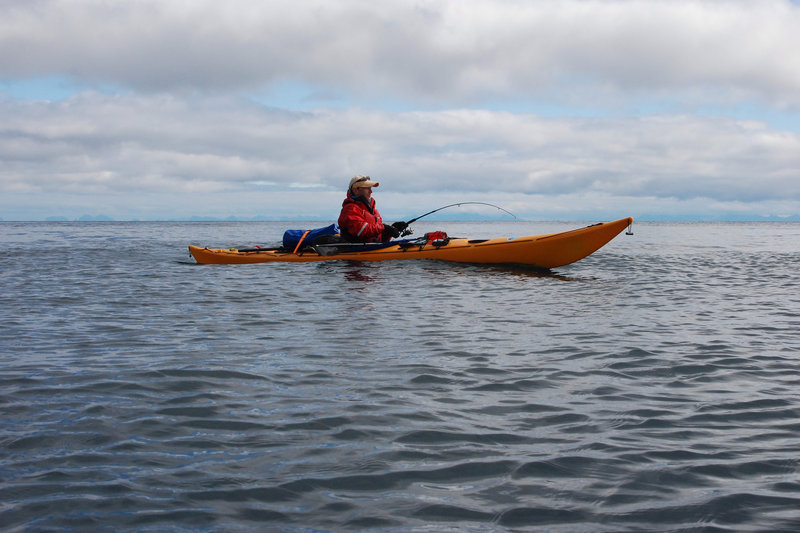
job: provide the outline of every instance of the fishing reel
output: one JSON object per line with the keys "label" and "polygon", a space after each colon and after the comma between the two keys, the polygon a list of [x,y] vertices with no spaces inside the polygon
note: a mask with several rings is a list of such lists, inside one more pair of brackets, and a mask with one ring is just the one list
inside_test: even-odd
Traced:
{"label": "fishing reel", "polygon": [[400,236],[403,237],[413,234],[413,229],[409,227],[407,227],[402,231]]}

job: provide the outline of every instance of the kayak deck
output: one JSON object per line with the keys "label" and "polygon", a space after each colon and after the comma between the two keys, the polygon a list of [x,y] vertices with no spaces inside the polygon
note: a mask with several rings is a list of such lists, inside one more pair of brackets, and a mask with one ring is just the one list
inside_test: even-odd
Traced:
{"label": "kayak deck", "polygon": [[294,252],[280,249],[264,249],[241,251],[234,249],[212,249],[189,245],[189,252],[199,264],[243,264],[277,262],[306,262],[339,260],[362,261],[375,261],[421,259],[433,259],[456,262],[530,265],[541,268],[555,268],[575,262],[591,254],[606,244],[634,222],[630,216],[613,222],[605,222],[574,230],[557,233],[510,238],[496,238],[484,240],[472,240],[464,238],[451,238],[447,244],[438,246],[433,242],[410,246],[405,243],[392,244],[378,249],[358,250],[356,246],[332,255],[310,251]]}

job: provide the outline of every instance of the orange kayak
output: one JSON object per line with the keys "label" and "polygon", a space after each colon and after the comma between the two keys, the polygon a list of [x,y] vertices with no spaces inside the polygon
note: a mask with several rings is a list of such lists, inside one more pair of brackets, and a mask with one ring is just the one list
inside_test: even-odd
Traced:
{"label": "orange kayak", "polygon": [[588,256],[606,244],[634,222],[632,218],[628,217],[616,221],[600,223],[579,229],[558,233],[512,238],[501,238],[474,240],[463,238],[456,238],[430,242],[418,241],[394,241],[376,249],[370,249],[368,245],[339,245],[335,248],[320,246],[298,252],[284,249],[250,249],[243,251],[235,249],[212,249],[189,245],[189,252],[199,264],[240,264],[282,262],[307,262],[336,260],[369,261],[424,259],[472,263],[517,264],[545,268],[555,268],[575,262]]}

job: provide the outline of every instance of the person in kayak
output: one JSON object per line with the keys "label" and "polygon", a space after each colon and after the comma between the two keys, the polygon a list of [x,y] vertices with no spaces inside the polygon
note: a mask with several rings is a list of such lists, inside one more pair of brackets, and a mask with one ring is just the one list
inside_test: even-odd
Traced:
{"label": "person in kayak", "polygon": [[376,207],[376,203],[372,196],[372,187],[378,187],[380,183],[371,180],[369,176],[356,175],[350,181],[346,198],[343,203],[341,212],[338,221],[341,237],[350,242],[386,242],[400,235],[401,231],[408,227],[405,222],[396,222],[390,225],[384,225],[381,216]]}

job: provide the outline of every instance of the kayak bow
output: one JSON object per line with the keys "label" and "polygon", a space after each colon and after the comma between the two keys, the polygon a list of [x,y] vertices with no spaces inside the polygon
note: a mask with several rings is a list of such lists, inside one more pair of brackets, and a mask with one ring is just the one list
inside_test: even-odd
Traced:
{"label": "kayak bow", "polygon": [[331,255],[327,252],[305,251],[298,253],[282,249],[251,249],[244,251],[233,249],[212,249],[189,245],[189,252],[199,264],[240,264],[278,262],[308,262],[332,260],[373,261],[412,259],[432,259],[456,262],[530,265],[541,268],[555,268],[575,262],[588,256],[606,244],[634,221],[629,217],[617,221],[601,223],[579,229],[558,233],[510,238],[497,238],[485,240],[474,240],[458,238],[451,239],[446,244],[426,243],[410,246],[405,243],[392,244],[378,249],[360,250],[356,247],[349,247],[342,251]]}

